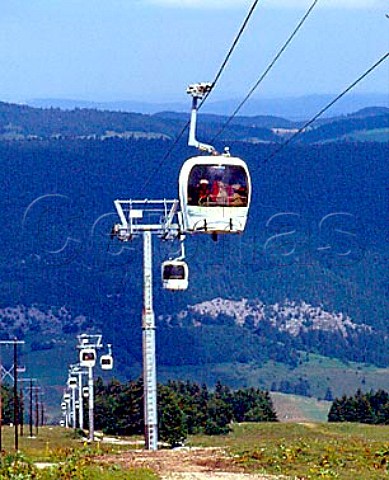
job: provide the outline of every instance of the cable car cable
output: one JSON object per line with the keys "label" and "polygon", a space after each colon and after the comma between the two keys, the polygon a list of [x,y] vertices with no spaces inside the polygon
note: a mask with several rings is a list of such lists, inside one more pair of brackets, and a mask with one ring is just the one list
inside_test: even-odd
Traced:
{"label": "cable car cable", "polygon": [[272,159],[277,155],[289,144],[309,126],[313,123],[327,111],[331,107],[345,95],[357,85],[366,77],[371,73],[382,63],[389,57],[389,51],[376,62],[361,75],[351,84],[324,107],[308,121],[296,132],[287,140],[272,154],[264,160],[264,163]]}
{"label": "cable car cable", "polygon": [[[214,79],[212,83],[212,91],[220,78],[233,52],[238,44],[241,37],[245,29],[259,2],[259,0],[254,0],[254,1],[242,25],[231,46]],[[173,150],[185,132],[188,128],[190,124],[190,120],[188,120],[184,127],[181,130],[173,142],[173,143],[169,149],[159,162],[143,186],[141,193],[142,194],[154,176],[156,172],[160,169],[163,164],[170,156]],[[202,107],[211,92],[208,92],[204,97],[198,106],[198,110]]]}
{"label": "cable car cable", "polygon": [[226,66],[242,35],[245,29],[259,2],[259,0],[255,0],[250,9],[241,27],[230,48],[230,49],[225,58],[215,77],[214,81],[212,83],[212,88],[204,97],[198,107],[198,111],[207,99],[210,94],[220,78]]}
{"label": "cable car cable", "polygon": [[320,0],[314,0],[310,7],[301,19],[296,27],[282,47],[263,73],[248,93],[228,119],[226,122],[212,139],[211,143],[212,145],[215,141],[227,127],[235,117],[252,95],[268,74],[294,38],[305,22],[318,2]]}

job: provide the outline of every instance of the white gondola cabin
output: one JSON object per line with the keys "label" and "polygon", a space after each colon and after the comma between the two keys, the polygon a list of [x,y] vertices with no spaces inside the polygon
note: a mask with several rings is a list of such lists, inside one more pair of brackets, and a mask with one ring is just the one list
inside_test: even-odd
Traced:
{"label": "white gondola cabin", "polygon": [[64,393],[63,398],[64,401],[66,402],[70,401],[71,395],[70,397],[70,393]]}
{"label": "white gondola cabin", "polygon": [[80,350],[80,366],[83,367],[93,368],[95,366],[96,362],[96,349],[92,348],[85,347]]}
{"label": "white gondola cabin", "polygon": [[102,370],[112,370],[113,368],[113,358],[111,354],[105,354],[100,357],[100,366]]}
{"label": "white gondola cabin", "polygon": [[67,384],[70,389],[73,389],[77,388],[78,383],[76,378],[74,377],[70,377],[68,380]]}
{"label": "white gondola cabin", "polygon": [[84,388],[83,386],[82,393],[84,398],[88,398],[89,396],[89,387],[85,386]]}
{"label": "white gondola cabin", "polygon": [[251,197],[251,182],[248,168],[245,162],[237,157],[230,156],[227,148],[224,154],[218,154],[213,146],[196,140],[197,110],[198,101],[208,95],[213,88],[213,84],[204,83],[190,85],[186,92],[192,96],[192,105],[188,144],[204,152],[208,152],[208,155],[192,157],[185,161],[180,172],[179,183],[179,194],[185,231],[195,233],[208,233],[213,235],[231,233],[240,233],[244,231],[247,219]]}
{"label": "white gondola cabin", "polygon": [[240,233],[244,231],[248,215],[251,197],[251,182],[249,172],[246,164],[242,159],[225,155],[195,156],[187,160],[182,167],[179,179],[179,192],[185,231],[196,233],[222,234],[231,233]]}
{"label": "white gondola cabin", "polygon": [[188,288],[188,281],[189,271],[188,266],[185,261],[178,259],[173,260],[168,260],[163,262],[161,268],[162,284],[164,289],[176,291],[185,290]]}

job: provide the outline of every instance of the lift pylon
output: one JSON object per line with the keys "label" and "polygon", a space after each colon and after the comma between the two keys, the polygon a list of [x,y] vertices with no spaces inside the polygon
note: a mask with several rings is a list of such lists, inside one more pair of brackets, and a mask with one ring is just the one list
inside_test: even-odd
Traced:
{"label": "lift pylon", "polygon": [[155,343],[155,317],[153,307],[152,246],[152,235],[156,235],[162,240],[172,240],[177,239],[181,241],[184,239],[181,214],[178,209],[179,204],[178,200],[146,200],[115,200],[115,204],[121,223],[114,226],[112,233],[121,241],[129,241],[138,235],[143,235],[143,297],[142,330],[143,373],[144,403],[145,447],[149,450],[157,450],[158,446],[157,390]]}

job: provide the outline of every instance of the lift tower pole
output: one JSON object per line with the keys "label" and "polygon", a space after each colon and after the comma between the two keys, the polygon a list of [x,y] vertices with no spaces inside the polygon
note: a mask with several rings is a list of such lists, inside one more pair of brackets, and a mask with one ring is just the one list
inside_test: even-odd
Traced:
{"label": "lift tower pole", "polygon": [[155,332],[155,317],[153,309],[152,266],[152,236],[156,235],[163,241],[184,240],[181,212],[179,210],[179,203],[177,199],[170,200],[166,199],[156,200],[143,199],[145,200],[115,200],[115,206],[121,222],[113,226],[112,235],[124,242],[129,242],[139,235],[143,235],[143,296],[142,329],[143,375],[144,401],[145,447],[149,450],[157,450],[158,446],[157,392],[156,377]]}
{"label": "lift tower pole", "polygon": [[79,416],[79,426],[80,430],[84,430],[84,426],[83,415],[84,415],[83,410],[83,384],[82,379],[83,371],[81,367],[77,370],[78,380],[78,394],[79,408],[78,412]]}
{"label": "lift tower pole", "polygon": [[157,396],[156,373],[155,350],[155,317],[153,309],[152,270],[152,238],[150,230],[143,233],[143,269],[144,273],[143,286],[143,298],[144,302],[142,315],[143,369],[144,395],[145,441],[147,450],[157,450],[157,442],[158,438],[157,425]]}
{"label": "lift tower pole", "polygon": [[88,388],[89,392],[88,401],[88,409],[89,429],[89,441],[94,441],[94,390],[93,371],[93,367],[88,367]]}
{"label": "lift tower pole", "polygon": [[[88,373],[88,393],[89,391],[88,404],[89,430],[89,440],[90,442],[94,441],[94,390],[93,369],[96,363],[97,351],[103,347],[102,342],[102,334],[82,334],[77,336],[79,343],[77,347],[80,351],[80,359],[79,366],[86,368]],[[88,358],[91,354],[93,358]]]}

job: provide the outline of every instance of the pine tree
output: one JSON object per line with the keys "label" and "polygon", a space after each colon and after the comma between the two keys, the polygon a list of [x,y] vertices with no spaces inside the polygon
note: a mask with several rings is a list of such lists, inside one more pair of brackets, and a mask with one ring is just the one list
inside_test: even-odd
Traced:
{"label": "pine tree", "polygon": [[159,386],[159,390],[158,401],[159,411],[158,415],[159,419],[159,436],[161,440],[167,442],[171,448],[182,445],[187,437],[187,431],[185,417],[184,413],[179,405],[179,397],[174,391],[164,386]]}

